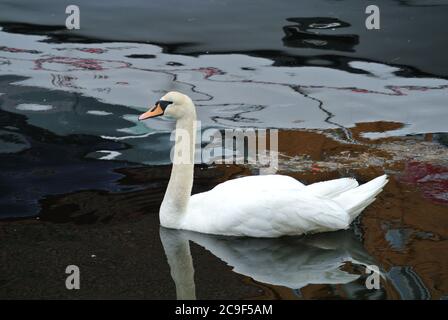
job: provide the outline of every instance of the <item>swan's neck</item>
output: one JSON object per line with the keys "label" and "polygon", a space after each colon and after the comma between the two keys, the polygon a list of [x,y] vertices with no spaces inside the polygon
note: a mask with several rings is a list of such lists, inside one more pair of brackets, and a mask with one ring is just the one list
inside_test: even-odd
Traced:
{"label": "swan's neck", "polygon": [[175,143],[174,152],[171,156],[173,163],[171,174],[167,189],[160,210],[160,221],[163,226],[171,228],[178,228],[182,218],[186,213],[193,183],[196,125],[196,115],[194,114],[189,117],[183,118],[177,121],[175,133]]}

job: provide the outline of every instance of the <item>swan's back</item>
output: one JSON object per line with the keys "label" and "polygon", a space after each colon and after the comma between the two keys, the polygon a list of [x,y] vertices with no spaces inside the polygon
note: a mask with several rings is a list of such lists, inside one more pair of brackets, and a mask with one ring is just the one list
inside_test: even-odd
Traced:
{"label": "swan's back", "polygon": [[215,186],[212,190],[215,192],[237,192],[241,191],[245,192],[248,190],[256,190],[260,191],[267,190],[274,188],[279,189],[294,190],[298,190],[307,187],[297,180],[291,177],[283,175],[259,175],[257,176],[248,176],[237,178],[230,180],[226,181]]}

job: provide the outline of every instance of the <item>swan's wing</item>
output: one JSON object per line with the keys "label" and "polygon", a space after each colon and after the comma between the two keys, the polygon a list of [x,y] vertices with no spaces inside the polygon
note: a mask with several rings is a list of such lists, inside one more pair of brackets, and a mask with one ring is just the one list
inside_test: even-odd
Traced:
{"label": "swan's wing", "polygon": [[210,191],[192,196],[189,203],[188,211],[182,223],[182,228],[194,231],[216,234],[259,237],[276,237],[284,235],[294,235],[312,232],[342,229],[347,229],[349,222],[349,215],[336,203],[327,199],[319,198],[312,194],[305,192],[306,188],[296,190],[276,189],[274,185],[265,190],[255,188],[242,190],[224,189]]}
{"label": "swan's wing", "polygon": [[341,178],[327,181],[319,182],[306,186],[306,190],[320,197],[333,198],[349,190],[356,188],[359,184],[355,179],[351,178]]}

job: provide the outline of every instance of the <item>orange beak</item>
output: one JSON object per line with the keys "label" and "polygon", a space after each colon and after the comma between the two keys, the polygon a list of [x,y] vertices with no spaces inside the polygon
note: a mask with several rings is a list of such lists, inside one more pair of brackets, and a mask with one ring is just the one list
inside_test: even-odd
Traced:
{"label": "orange beak", "polygon": [[158,102],[153,108],[146,112],[140,115],[138,119],[141,120],[152,118],[163,115],[164,111]]}

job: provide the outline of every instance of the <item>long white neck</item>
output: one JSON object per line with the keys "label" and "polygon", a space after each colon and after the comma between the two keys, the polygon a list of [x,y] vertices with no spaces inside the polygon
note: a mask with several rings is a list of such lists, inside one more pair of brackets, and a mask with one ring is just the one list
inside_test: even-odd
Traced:
{"label": "long white neck", "polygon": [[161,225],[170,228],[178,228],[181,219],[186,213],[193,183],[195,146],[196,134],[196,115],[194,111],[192,114],[186,117],[179,119],[176,124],[174,154],[171,155],[173,163],[170,179],[168,185],[160,210],[160,219]]}

